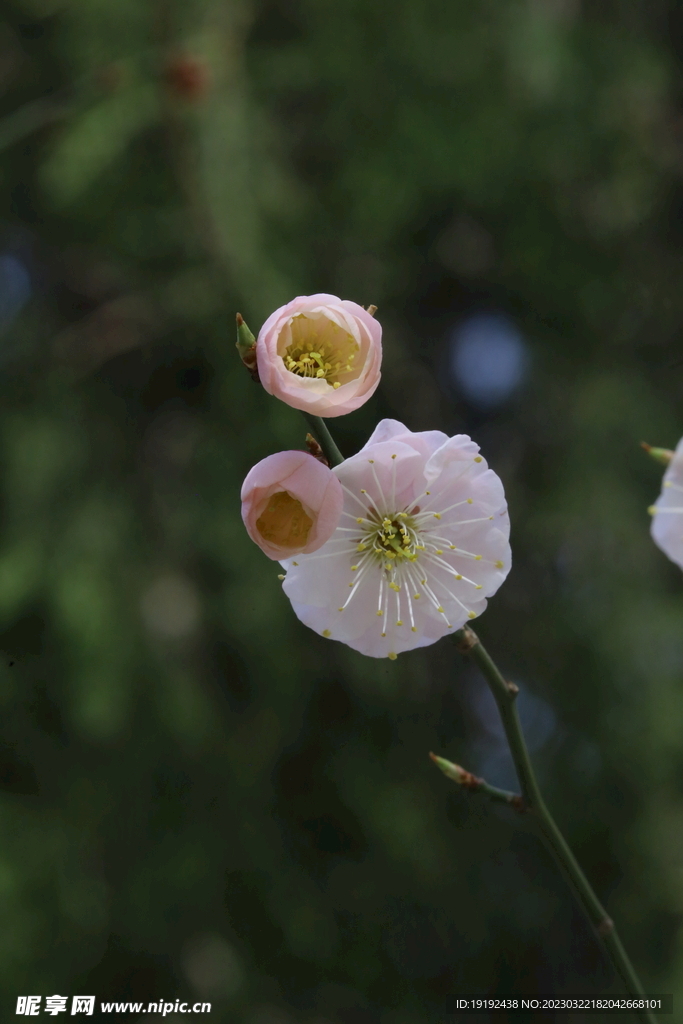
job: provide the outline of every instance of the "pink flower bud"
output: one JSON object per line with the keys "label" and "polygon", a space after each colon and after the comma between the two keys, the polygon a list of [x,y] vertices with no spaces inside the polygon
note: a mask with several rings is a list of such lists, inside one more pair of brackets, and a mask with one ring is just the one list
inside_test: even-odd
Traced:
{"label": "pink flower bud", "polygon": [[318,416],[333,417],[348,413],[360,407],[375,392],[380,379],[381,353],[381,326],[368,311],[355,303],[326,294],[298,297],[273,313],[263,325],[257,339],[257,356],[259,377],[266,391],[293,407]]}
{"label": "pink flower bud", "polygon": [[324,545],[338,526],[343,504],[343,491],[340,483],[331,470],[305,451],[287,451],[271,455],[254,466],[246,477],[241,491],[242,515],[249,536],[256,542],[270,559],[277,560],[288,558],[300,553],[314,552]]}

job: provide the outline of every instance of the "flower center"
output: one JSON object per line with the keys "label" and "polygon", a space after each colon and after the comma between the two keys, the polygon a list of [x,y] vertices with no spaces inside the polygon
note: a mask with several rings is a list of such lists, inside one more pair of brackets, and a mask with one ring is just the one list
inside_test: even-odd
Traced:
{"label": "flower center", "polygon": [[354,372],[353,362],[360,349],[354,337],[323,315],[314,318],[301,314],[293,318],[290,326],[291,340],[281,355],[287,370],[301,377],[326,380],[333,388],[337,388],[348,379],[355,379],[359,371]]}
{"label": "flower center", "polygon": [[[368,512],[368,519],[371,525],[367,529],[367,540],[369,544],[362,542],[363,547],[371,545],[372,551],[378,560],[384,560],[384,568],[390,568],[406,560],[412,562],[416,560],[420,549],[418,529],[413,514],[404,511],[382,516],[372,507]],[[420,511],[416,508],[413,512]]]}
{"label": "flower center", "polygon": [[256,522],[257,528],[265,540],[285,548],[300,548],[306,544],[313,521],[305,511],[300,501],[292,497],[288,492],[282,491],[271,495],[263,512]]}

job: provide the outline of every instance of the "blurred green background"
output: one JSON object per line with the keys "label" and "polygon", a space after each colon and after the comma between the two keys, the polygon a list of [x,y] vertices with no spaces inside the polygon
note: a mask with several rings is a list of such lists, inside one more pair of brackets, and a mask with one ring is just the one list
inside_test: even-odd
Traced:
{"label": "blurred green background", "polygon": [[274,308],[298,294],[326,291],[378,307],[386,346],[381,390],[363,409],[332,424],[345,454],[358,450],[381,415],[397,416],[411,428],[471,432],[506,485],[512,521],[513,570],[476,628],[505,672],[521,686],[520,710],[548,802],[619,929],[648,990],[683,994],[683,587],[680,572],[651,544],[646,509],[658,493],[661,470],[638,450],[640,440],[672,448],[683,431],[683,110],[683,8],[674,0],[450,0],[6,0],[0,16],[0,858],[0,1002],[9,1021],[20,993],[88,993],[115,1000],[208,999],[213,1020],[249,1024],[402,1024],[439,1021],[451,993],[620,991],[601,950],[549,858],[518,816],[457,791],[427,760],[431,749],[506,787],[515,783],[485,684],[446,641],[390,663],[366,659],[301,627],[279,589],[277,570],[247,538],[238,515],[240,482],[253,463],[276,449],[304,446],[304,421],[250,382],[234,354],[234,313],[239,309],[255,331]]}

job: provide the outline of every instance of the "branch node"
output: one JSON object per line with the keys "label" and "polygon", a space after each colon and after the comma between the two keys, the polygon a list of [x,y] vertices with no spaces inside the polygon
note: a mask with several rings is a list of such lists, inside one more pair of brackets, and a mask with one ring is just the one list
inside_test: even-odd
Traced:
{"label": "branch node", "polygon": [[306,444],[308,451],[316,460],[329,467],[329,462],[326,457],[321,446],[311,433],[306,433]]}
{"label": "branch node", "polygon": [[506,679],[506,685],[509,692],[513,698],[517,696],[519,692],[519,687],[513,682]]}
{"label": "branch node", "polygon": [[456,641],[456,647],[458,651],[464,655],[468,655],[476,645],[480,643],[479,639],[475,633],[469,627],[465,626],[461,631],[462,637]]}

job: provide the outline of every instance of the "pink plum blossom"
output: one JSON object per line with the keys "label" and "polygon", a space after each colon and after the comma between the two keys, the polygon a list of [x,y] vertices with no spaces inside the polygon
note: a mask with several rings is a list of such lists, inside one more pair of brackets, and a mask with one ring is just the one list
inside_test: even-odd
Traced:
{"label": "pink plum blossom", "polygon": [[271,559],[277,560],[302,552],[308,553],[316,551],[324,545],[337,527],[343,504],[343,494],[341,484],[329,468],[304,451],[285,451],[267,457],[251,469],[244,481],[241,493],[243,519],[249,535]]}
{"label": "pink plum blossom", "polygon": [[334,417],[348,413],[360,407],[375,391],[379,383],[382,351],[381,344],[382,328],[371,314],[358,304],[327,294],[316,294],[311,296],[300,296],[274,312],[263,325],[257,339],[256,350],[259,378],[266,391],[293,407],[317,416]]}
{"label": "pink plum blossom", "polygon": [[683,569],[683,437],[679,442],[664,475],[661,493],[656,502],[649,510],[652,516],[651,533],[653,540],[669,559]]}
{"label": "pink plum blossom", "polygon": [[382,420],[361,452],[333,469],[344,490],[344,508],[336,531],[316,554],[291,557],[281,562],[287,571],[283,587],[299,619],[320,634],[343,642],[367,656],[395,659],[398,653],[431,644],[479,615],[510,570],[509,521],[502,482],[481,457],[478,446],[466,435],[449,436],[438,431],[413,433],[396,420]]}

